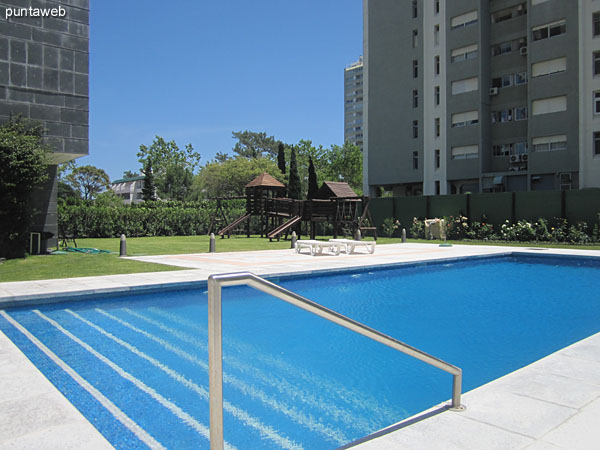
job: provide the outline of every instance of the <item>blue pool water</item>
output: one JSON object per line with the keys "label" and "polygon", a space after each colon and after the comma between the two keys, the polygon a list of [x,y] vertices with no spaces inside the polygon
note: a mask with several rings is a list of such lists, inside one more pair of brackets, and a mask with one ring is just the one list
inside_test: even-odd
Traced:
{"label": "blue pool water", "polygon": [[[223,290],[225,437],[229,449],[334,449],[450,398],[452,376],[275,299],[244,287]],[[463,391],[467,391],[521,367],[600,330],[600,294],[597,288],[600,263],[586,260],[513,256],[355,272],[340,272],[324,276],[280,278],[274,282],[464,369]],[[117,297],[6,310],[0,316],[0,327],[38,367],[116,448],[208,448],[207,297],[205,289]]]}

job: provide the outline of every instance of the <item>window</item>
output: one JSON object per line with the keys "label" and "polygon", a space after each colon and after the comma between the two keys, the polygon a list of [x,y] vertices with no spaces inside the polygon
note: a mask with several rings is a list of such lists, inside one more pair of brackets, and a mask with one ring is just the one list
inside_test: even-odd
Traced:
{"label": "window", "polygon": [[440,73],[440,56],[435,56],[434,61],[434,67],[435,75],[439,75]]}
{"label": "window", "polygon": [[526,120],[528,117],[528,110],[526,106],[522,106],[520,107],[510,108],[498,111],[493,111],[491,114],[491,119],[492,123],[504,123],[509,122],[515,120],[515,121]]}
{"label": "window", "polygon": [[414,119],[412,127],[412,132],[413,138],[418,138],[418,121]]}
{"label": "window", "polygon": [[452,147],[451,151],[451,155],[452,159],[465,159],[478,158],[479,149],[478,145],[472,145],[468,146],[462,146]]}
{"label": "window", "polygon": [[418,90],[413,90],[412,97],[412,106],[413,108],[417,108],[418,106]]}
{"label": "window", "polygon": [[593,36],[595,37],[599,35],[600,35],[600,12],[595,12],[592,19],[593,21]]}
{"label": "window", "polygon": [[412,3],[412,16],[413,18],[417,18],[418,16],[418,4],[417,0],[413,0]]}
{"label": "window", "polygon": [[413,78],[418,78],[418,60],[413,60],[413,65],[412,63],[413,71]]}
{"label": "window", "polygon": [[451,86],[452,91],[452,95],[456,95],[459,94],[478,90],[478,78],[476,77],[467,79],[454,81]]}
{"label": "window", "polygon": [[452,114],[452,118],[451,119],[453,128],[462,127],[471,125],[478,124],[478,110],[469,111],[465,112]]}
{"label": "window", "polygon": [[600,154],[600,132],[595,132],[593,133],[594,143],[594,154],[595,156],[599,156]]}
{"label": "window", "polygon": [[593,61],[593,75],[599,75],[600,73],[600,52],[594,52],[593,55],[594,60]]}
{"label": "window", "polygon": [[436,106],[440,104],[440,86],[435,86],[434,91],[434,103]]}
{"label": "window", "polygon": [[466,27],[477,23],[478,19],[478,12],[479,11],[475,10],[458,16],[453,17],[451,20],[451,29],[454,30],[460,28]]}
{"label": "window", "polygon": [[594,101],[593,99],[594,105],[594,114],[600,114],[600,91],[595,91],[594,94]]}
{"label": "window", "polygon": [[441,118],[435,118],[434,124],[434,128],[435,138],[440,137],[441,130],[440,119]]}
{"label": "window", "polygon": [[434,152],[434,165],[435,169],[439,169],[441,164],[441,160],[440,151],[441,150],[437,149]]}
{"label": "window", "polygon": [[519,85],[526,84],[527,82],[527,72],[518,72],[520,73],[516,73],[514,77],[514,83],[515,85]]}
{"label": "window", "polygon": [[491,14],[491,23],[497,23],[521,16],[527,13],[526,4],[522,3],[517,5],[495,12]]}
{"label": "window", "polygon": [[567,109],[567,96],[558,96],[554,97],[536,100],[532,101],[532,115],[539,115],[557,112],[566,111]]}
{"label": "window", "polygon": [[514,109],[514,113],[515,121],[526,120],[528,117],[528,112],[527,107],[523,106],[524,107],[517,107]]}
{"label": "window", "polygon": [[[532,64],[532,77],[536,77],[543,76],[566,71],[567,65],[567,61],[566,57],[554,58],[556,59],[547,60]],[[600,65],[598,67],[600,70]]]}
{"label": "window", "polygon": [[413,169],[416,170],[419,168],[419,160],[418,153],[417,151],[413,151],[412,157],[413,163]]}
{"label": "window", "polygon": [[434,45],[439,45],[439,38],[440,26],[438,25],[434,25]]}
{"label": "window", "polygon": [[417,48],[418,46],[418,30],[413,30],[412,35],[412,46],[413,48]]}
{"label": "window", "polygon": [[492,80],[491,86],[493,87],[500,88],[509,87],[513,85],[513,74],[509,74],[500,77],[494,78]]}
{"label": "window", "polygon": [[438,0],[434,0],[434,12],[435,14],[439,14],[440,10],[440,1]]}
{"label": "window", "polygon": [[532,145],[533,151],[538,152],[550,151],[561,150],[567,149],[567,135],[554,135],[552,136],[547,136],[537,137],[532,139]]}
{"label": "window", "polygon": [[560,21],[532,28],[532,40],[535,41],[541,40],[560,35],[566,33],[566,23],[565,19]]}
{"label": "window", "polygon": [[492,56],[497,56],[508,53],[512,52],[513,47],[513,43],[511,42],[506,42],[498,44],[492,46]]}
{"label": "window", "polygon": [[460,48],[455,49],[451,51],[451,62],[456,62],[475,58],[478,54],[478,44],[473,44],[468,46]]}
{"label": "window", "polygon": [[440,195],[440,181],[435,181],[435,195]]}
{"label": "window", "polygon": [[527,146],[527,142],[516,142],[514,143],[506,143],[492,146],[493,156],[506,156],[518,154],[528,154]]}

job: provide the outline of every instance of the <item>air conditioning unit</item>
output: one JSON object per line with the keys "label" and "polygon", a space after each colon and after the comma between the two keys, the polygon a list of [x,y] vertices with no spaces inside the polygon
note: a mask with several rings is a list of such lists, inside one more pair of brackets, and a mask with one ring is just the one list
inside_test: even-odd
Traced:
{"label": "air conditioning unit", "polygon": [[527,46],[522,46],[524,47],[521,47],[519,51],[521,55],[527,55],[527,50],[528,52]]}
{"label": "air conditioning unit", "polygon": [[518,167],[509,167],[508,170],[510,172],[514,172],[518,171]]}
{"label": "air conditioning unit", "polygon": [[572,180],[572,174],[570,173],[560,173],[559,175],[560,183],[570,183]]}
{"label": "air conditioning unit", "polygon": [[498,89],[497,87],[493,87],[489,89],[489,94],[490,96],[494,96],[498,94]]}
{"label": "air conditioning unit", "polygon": [[521,157],[521,161],[526,162],[528,161],[528,154],[522,154]]}
{"label": "air conditioning unit", "polygon": [[521,161],[521,155],[510,155],[509,160],[510,163],[516,163]]}

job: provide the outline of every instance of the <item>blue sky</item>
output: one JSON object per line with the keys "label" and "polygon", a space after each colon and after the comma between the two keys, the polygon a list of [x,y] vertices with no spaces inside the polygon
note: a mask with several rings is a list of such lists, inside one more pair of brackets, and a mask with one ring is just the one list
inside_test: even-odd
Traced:
{"label": "blue sky", "polygon": [[120,178],[125,170],[137,171],[140,167],[136,154],[140,144],[150,145],[155,135],[174,141],[181,147],[190,142],[202,156],[202,164],[211,159],[217,151],[230,152],[235,143],[230,132],[242,130],[264,131],[287,143],[296,143],[303,138],[326,147],[343,144],[343,67],[357,60],[362,51],[362,0],[223,0],[214,2],[185,0],[167,2],[163,0],[133,1],[101,0],[91,2],[90,33],[90,155],[78,160],[79,165],[91,164],[104,169],[112,179]]}

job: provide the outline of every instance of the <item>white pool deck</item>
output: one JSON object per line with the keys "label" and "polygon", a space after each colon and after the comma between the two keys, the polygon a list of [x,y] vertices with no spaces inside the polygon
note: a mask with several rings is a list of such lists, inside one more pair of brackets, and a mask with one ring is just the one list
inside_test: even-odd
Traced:
{"label": "white pool deck", "polygon": [[[383,431],[354,446],[356,450],[386,449],[473,449],[590,450],[600,448],[600,332],[519,370],[464,394],[461,402],[467,407],[464,412],[447,411],[442,405]],[[313,256],[297,253],[293,250],[135,257],[135,259],[185,267],[190,270],[24,282],[0,282],[0,308],[17,304],[37,303],[49,298],[60,300],[87,293],[133,292],[151,287],[168,287],[177,284],[189,284],[204,280],[211,274],[250,271],[259,275],[274,275],[392,264],[517,252],[587,256],[600,258],[600,251],[570,250],[540,250],[524,248],[473,246],[440,247],[433,244],[393,244],[377,246],[374,254],[363,253]],[[0,449],[108,449],[113,448],[104,438],[33,365],[6,336],[0,332]]]}

